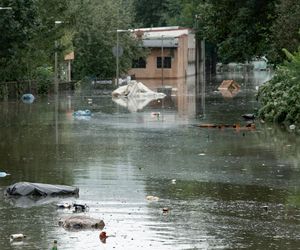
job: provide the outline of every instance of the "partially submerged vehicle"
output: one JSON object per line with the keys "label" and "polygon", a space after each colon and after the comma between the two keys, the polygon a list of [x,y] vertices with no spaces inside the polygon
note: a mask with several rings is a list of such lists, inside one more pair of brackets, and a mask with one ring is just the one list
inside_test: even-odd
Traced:
{"label": "partially submerged vehicle", "polygon": [[6,188],[5,193],[5,195],[10,196],[51,196],[72,195],[78,195],[80,190],[76,187],[69,186],[63,185],[56,185],[40,183],[20,182],[18,182]]}

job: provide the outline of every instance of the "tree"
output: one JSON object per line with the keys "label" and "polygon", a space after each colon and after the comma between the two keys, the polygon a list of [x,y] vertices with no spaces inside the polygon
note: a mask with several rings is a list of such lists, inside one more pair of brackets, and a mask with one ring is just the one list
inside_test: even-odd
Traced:
{"label": "tree", "polygon": [[30,80],[36,77],[36,74],[41,71],[41,67],[48,68],[54,64],[54,41],[59,40],[63,33],[60,28],[55,27],[55,21],[59,18],[65,19],[65,14],[68,7],[68,0],[55,0],[51,1],[41,0],[7,0],[1,2],[1,6],[10,6],[12,10],[1,11],[0,20],[0,31],[2,35],[0,37],[0,71],[1,81],[17,81]]}
{"label": "tree", "polygon": [[201,37],[205,37],[208,41],[216,45],[218,49],[219,60],[225,63],[234,61],[239,62],[244,62],[252,59],[253,56],[258,56],[265,55],[270,39],[270,27],[275,17],[274,10],[275,0],[266,1],[256,0],[211,0],[200,3],[198,6],[198,30]]}
{"label": "tree", "polygon": [[0,39],[0,76],[2,81],[9,80],[18,80],[23,78],[26,73],[27,66],[26,59],[26,51],[30,44],[31,39],[33,38],[40,23],[39,17],[37,14],[37,6],[35,0],[27,0],[29,1],[21,0],[8,0],[6,1],[1,1],[1,6],[8,6],[13,9],[10,10],[1,11],[0,20],[0,30],[1,34]]}
{"label": "tree", "polygon": [[195,28],[196,22],[196,15],[198,14],[197,9],[201,1],[197,0],[169,0],[167,8],[168,10],[166,16],[167,14],[167,24],[170,25],[180,26],[192,28]]}
{"label": "tree", "polygon": [[[106,0],[102,1],[91,1],[89,5],[85,4],[77,4],[81,11],[74,20],[76,28],[76,31],[74,35],[73,42],[75,52],[74,73],[77,80],[87,76],[101,78],[110,78],[115,76],[116,66],[116,59],[113,54],[112,50],[116,43],[117,29],[126,29],[130,28],[132,11],[128,7],[128,1],[121,1]],[[122,57],[120,57],[120,72],[125,71],[131,67],[132,59],[136,58],[140,49],[130,35],[130,32],[119,33],[120,39],[119,45],[123,47],[124,53]]]}
{"label": "tree", "polygon": [[297,0],[281,0],[279,4],[276,7],[276,13],[277,17],[273,24],[271,29],[272,33],[272,38],[270,42],[270,50],[268,50],[268,57],[272,62],[276,63],[280,63],[285,59],[285,55],[282,50],[284,48],[291,52],[296,52],[300,43],[300,33],[299,35],[300,29],[300,2]]}
{"label": "tree", "polygon": [[144,0],[134,0],[134,4],[135,22],[137,26],[148,27],[157,27],[166,26],[167,24],[167,16],[168,6],[169,0],[150,0],[152,1]]}

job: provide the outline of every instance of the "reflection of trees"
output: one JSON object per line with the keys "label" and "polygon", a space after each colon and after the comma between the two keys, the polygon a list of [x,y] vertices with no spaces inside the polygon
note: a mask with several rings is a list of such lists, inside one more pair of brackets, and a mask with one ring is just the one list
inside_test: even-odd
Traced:
{"label": "reflection of trees", "polygon": [[[270,129],[259,126],[256,131],[240,131],[239,133],[232,129],[185,129],[163,132],[158,135],[147,133],[148,138],[143,143],[138,159],[134,159],[135,164],[144,166],[143,172],[148,178],[145,189],[148,194],[159,196],[161,200],[161,206],[169,206],[171,212],[167,220],[178,231],[182,230],[182,237],[190,239],[191,235],[196,234],[201,235],[203,228],[210,235],[216,235],[220,238],[227,239],[231,243],[241,236],[237,241],[248,246],[253,244],[253,249],[263,249],[273,242],[278,247],[284,242],[295,246],[295,231],[294,224],[299,213],[297,209],[299,192],[299,175],[297,169],[297,162],[299,162],[299,139],[295,139],[293,135],[274,128]],[[262,214],[262,206],[267,204],[270,208],[270,212],[267,216]],[[280,242],[274,242],[271,237],[278,235],[282,238]],[[154,220],[165,221],[158,214],[153,214]],[[177,179],[176,184],[172,184],[171,179]],[[228,228],[228,231],[224,232],[224,227]],[[201,157],[197,154],[204,153]]]}
{"label": "reflection of trees", "polygon": [[257,202],[267,203],[270,202],[280,203],[284,203],[285,197],[287,195],[287,191],[281,190],[274,190],[264,186],[248,185],[244,185],[225,183],[205,182],[191,181],[181,180],[176,182],[177,185],[169,184],[157,191],[157,194],[161,197],[168,197],[168,199],[176,199],[187,200],[203,198],[203,199],[207,198],[215,200],[228,201],[240,200],[241,201],[250,201],[254,197]]}
{"label": "reflection of trees", "polygon": [[[42,103],[44,104],[36,103],[33,105],[27,105],[20,102],[6,104],[1,104],[0,111],[2,115],[1,123],[0,146],[0,157],[3,165],[12,175],[18,172],[18,181],[48,182],[51,183],[55,182],[55,176],[59,175],[62,179],[59,182],[66,184],[72,184],[72,170],[56,164],[59,157],[63,157],[62,155],[66,150],[66,145],[60,144],[58,152],[55,143],[54,112],[54,108],[52,104]],[[69,129],[60,123],[61,130]],[[53,173],[49,177],[49,170]],[[14,179],[17,181],[16,176]]]}
{"label": "reflection of trees", "polygon": [[275,155],[278,160],[285,159],[289,161],[293,168],[299,168],[300,156],[300,137],[296,135],[296,132],[288,132],[286,128],[282,128],[278,126],[273,125],[261,124],[260,133],[256,134],[261,146],[274,150]]}

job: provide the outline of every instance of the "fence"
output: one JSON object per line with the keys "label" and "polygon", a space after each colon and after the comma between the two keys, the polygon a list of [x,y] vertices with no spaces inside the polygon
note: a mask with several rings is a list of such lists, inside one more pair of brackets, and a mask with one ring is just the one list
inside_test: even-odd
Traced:
{"label": "fence", "polygon": [[[28,93],[30,93],[34,95],[38,95],[49,94],[54,93],[54,84],[50,84],[46,86],[40,86],[37,81],[33,80],[29,81],[30,80],[27,80],[23,81],[18,81],[0,82],[0,100],[15,99],[16,99],[20,98],[23,94]],[[70,90],[74,90],[75,82],[76,81],[72,81],[70,82],[60,82],[59,85],[59,90],[62,91]]]}

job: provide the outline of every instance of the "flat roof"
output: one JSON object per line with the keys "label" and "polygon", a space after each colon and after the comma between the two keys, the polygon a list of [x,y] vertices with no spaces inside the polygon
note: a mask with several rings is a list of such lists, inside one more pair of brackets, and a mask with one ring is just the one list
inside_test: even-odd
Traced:
{"label": "flat roof", "polygon": [[162,38],[154,39],[143,39],[143,46],[146,47],[153,47],[151,48],[160,47],[164,47],[173,48],[178,47],[178,40],[177,38],[165,39],[163,36]]}
{"label": "flat roof", "polygon": [[171,26],[169,27],[164,27],[146,28],[142,28],[134,29],[134,32],[142,31],[143,33],[143,40],[146,39],[150,39],[155,38],[157,39],[162,37],[168,38],[175,38],[179,37],[183,35],[189,35],[187,34],[191,33],[191,29],[177,26]]}

